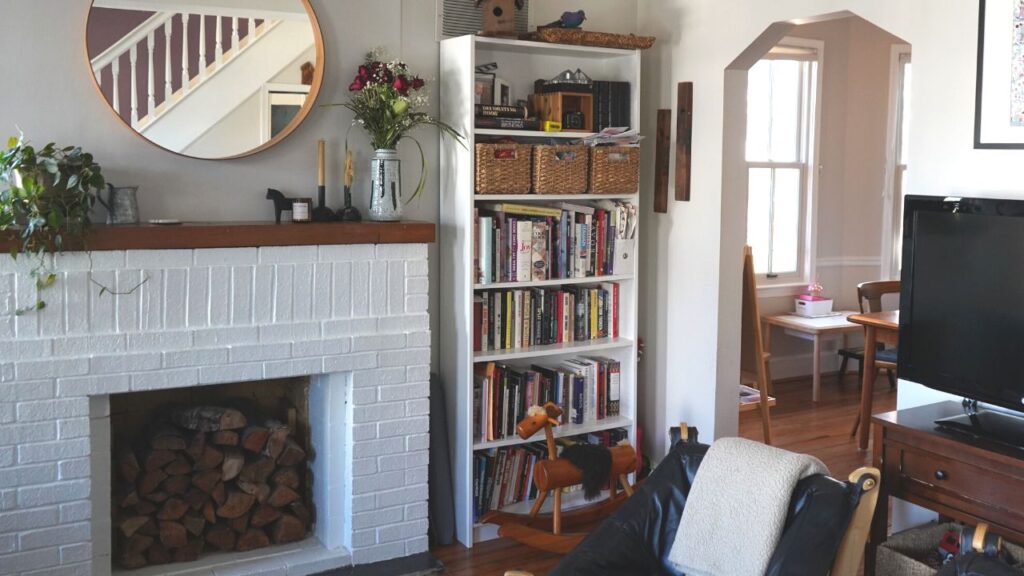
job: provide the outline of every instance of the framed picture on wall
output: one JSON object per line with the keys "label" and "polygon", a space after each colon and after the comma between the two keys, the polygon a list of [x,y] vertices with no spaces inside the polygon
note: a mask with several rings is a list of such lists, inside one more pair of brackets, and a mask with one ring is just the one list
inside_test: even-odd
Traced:
{"label": "framed picture on wall", "polygon": [[980,0],[979,36],[974,147],[980,149],[1024,149],[1024,0]]}

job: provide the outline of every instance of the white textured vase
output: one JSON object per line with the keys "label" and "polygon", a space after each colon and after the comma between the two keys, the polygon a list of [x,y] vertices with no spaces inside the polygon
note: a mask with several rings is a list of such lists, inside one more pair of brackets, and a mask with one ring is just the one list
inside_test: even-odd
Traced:
{"label": "white textured vase", "polygon": [[377,149],[371,162],[371,199],[368,219],[375,221],[397,221],[401,219],[402,211],[402,200],[400,160],[397,151],[392,149]]}

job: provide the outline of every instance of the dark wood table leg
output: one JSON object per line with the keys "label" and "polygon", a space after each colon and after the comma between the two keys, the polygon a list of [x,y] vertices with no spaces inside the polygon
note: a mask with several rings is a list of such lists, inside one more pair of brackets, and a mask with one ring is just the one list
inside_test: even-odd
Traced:
{"label": "dark wood table leg", "polygon": [[[883,440],[884,432],[881,426],[876,426],[873,452],[872,465],[881,472],[881,481],[879,485],[879,496],[871,525],[868,541],[866,545],[864,563],[864,576],[871,576],[875,575],[877,548],[887,539],[888,533],[890,491],[892,479],[892,475],[887,475],[886,464],[886,457]],[[863,425],[865,429],[871,425],[867,420]]]}
{"label": "dark wood table leg", "polygon": [[877,329],[870,325],[865,327],[865,343],[861,397],[860,419],[859,424],[858,443],[860,450],[867,450],[869,438],[872,407],[874,382],[877,375],[876,363]]}

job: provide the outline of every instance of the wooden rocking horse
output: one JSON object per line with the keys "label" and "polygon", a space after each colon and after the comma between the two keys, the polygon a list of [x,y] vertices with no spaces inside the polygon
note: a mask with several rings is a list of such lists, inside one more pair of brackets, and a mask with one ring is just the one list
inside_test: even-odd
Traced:
{"label": "wooden rocking horse", "polygon": [[[621,445],[609,448],[611,459],[611,471],[608,478],[609,494],[604,500],[562,513],[562,489],[583,483],[583,472],[568,460],[557,457],[553,427],[558,426],[563,410],[550,401],[540,410],[534,409],[516,427],[517,434],[525,441],[544,429],[549,459],[536,462],[533,472],[533,479],[539,494],[528,515],[492,511],[482,517],[481,522],[499,525],[498,534],[528,546],[560,554],[568,553],[586,537],[587,533],[562,533],[563,527],[573,527],[592,523],[609,515],[634,493],[627,476],[636,469],[636,452],[631,445]],[[552,514],[539,514],[548,496],[553,492]]]}

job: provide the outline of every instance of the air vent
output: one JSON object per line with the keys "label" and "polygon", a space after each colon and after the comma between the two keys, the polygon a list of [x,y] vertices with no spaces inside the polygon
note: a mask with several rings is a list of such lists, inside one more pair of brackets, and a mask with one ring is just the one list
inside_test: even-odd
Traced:
{"label": "air vent", "polygon": [[[475,34],[480,30],[481,24],[480,10],[476,6],[476,0],[441,0],[441,37],[452,37],[470,34]],[[528,32],[529,0],[525,0],[524,9],[518,11],[516,17],[517,31],[521,34]]]}

